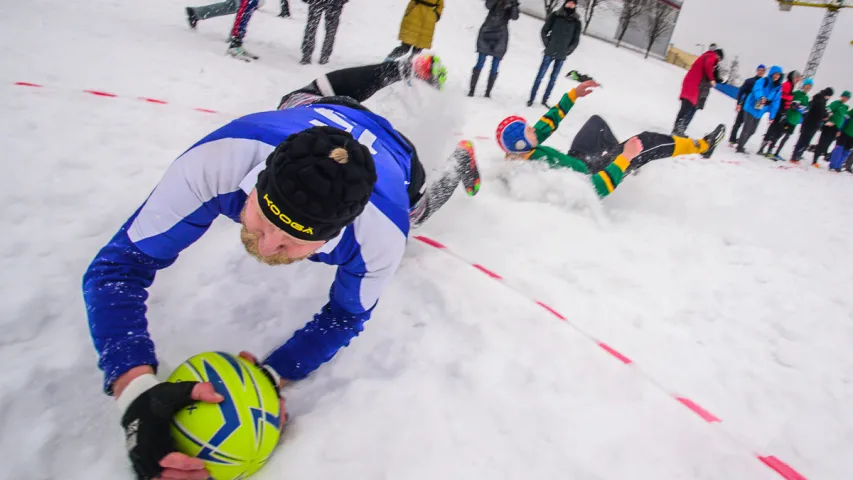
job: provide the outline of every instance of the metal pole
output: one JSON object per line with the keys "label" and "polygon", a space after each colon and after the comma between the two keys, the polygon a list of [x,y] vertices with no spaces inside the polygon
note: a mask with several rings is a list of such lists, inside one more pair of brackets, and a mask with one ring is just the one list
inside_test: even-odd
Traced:
{"label": "metal pole", "polygon": [[804,73],[805,78],[811,78],[816,74],[823,55],[828,44],[840,10],[844,2],[841,0],[837,7],[828,7],[808,60]]}

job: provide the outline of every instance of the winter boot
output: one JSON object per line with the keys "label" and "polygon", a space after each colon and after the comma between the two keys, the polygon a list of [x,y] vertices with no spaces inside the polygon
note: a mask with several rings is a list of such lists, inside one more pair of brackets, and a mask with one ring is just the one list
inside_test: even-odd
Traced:
{"label": "winter boot", "polygon": [[769,142],[764,141],[759,149],[756,154],[760,156],[765,155],[765,148],[769,146]]}
{"label": "winter boot", "polygon": [[473,97],[475,92],[476,87],[482,69],[477,68],[473,68],[470,80],[470,86],[469,91],[467,97]]}
{"label": "winter boot", "polygon": [[494,86],[495,82],[497,78],[497,73],[490,73],[487,84],[487,87],[485,95],[486,98],[491,98],[491,92]]}
{"label": "winter boot", "polygon": [[191,29],[196,29],[197,23],[199,19],[196,14],[194,9],[191,7],[186,7],[187,20],[189,25]]}
{"label": "winter boot", "polygon": [[726,127],[724,124],[720,124],[710,133],[703,137],[703,139],[708,145],[708,150],[702,154],[703,158],[710,158],[713,154],[717,146],[724,140],[726,133]]}
{"label": "winter boot", "polygon": [[259,59],[259,57],[249,52],[243,48],[241,43],[236,42],[232,42],[226,52],[226,54],[243,61],[248,62]]}

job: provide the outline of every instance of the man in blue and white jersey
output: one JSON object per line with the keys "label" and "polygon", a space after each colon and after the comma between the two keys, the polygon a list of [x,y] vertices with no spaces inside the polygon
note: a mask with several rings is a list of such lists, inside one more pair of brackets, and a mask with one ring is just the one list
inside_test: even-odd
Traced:
{"label": "man in blue and white jersey", "polygon": [[[175,411],[195,401],[217,402],[220,398],[209,383],[160,383],[154,375],[158,364],[153,342],[148,333],[145,302],[156,272],[173,264],[182,251],[200,238],[220,214],[242,224],[241,239],[248,253],[266,264],[280,265],[306,259],[338,266],[327,304],[294,335],[259,363],[275,386],[305,378],[360,333],[402,258],[410,228],[420,224],[446,202],[461,181],[470,195],[477,193],[479,178],[470,142],[462,141],[450,159],[455,166],[428,187],[414,146],[385,119],[359,104],[381,88],[399,80],[414,77],[441,89],[447,72],[436,57],[424,54],[410,62],[392,62],[331,72],[283,98],[278,110],[253,114],[235,120],[203,138],[177,158],[148,197],[97,255],[82,279],[90,329],[104,377],[104,391],[117,397],[132,465],[140,478],[207,478],[201,460],[177,453],[167,427]],[[257,362],[249,353],[242,356]]]}

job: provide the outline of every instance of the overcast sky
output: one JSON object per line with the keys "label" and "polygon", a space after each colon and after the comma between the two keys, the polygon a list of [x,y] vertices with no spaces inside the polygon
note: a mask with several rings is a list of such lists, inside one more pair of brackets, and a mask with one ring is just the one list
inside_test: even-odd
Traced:
{"label": "overcast sky", "polygon": [[[795,7],[789,12],[780,12],[776,0],[685,0],[672,41],[678,47],[698,54],[697,42],[706,45],[714,41],[724,49],[727,60],[738,54],[741,64],[741,75],[748,76],[760,62],[769,65],[779,64],[787,72],[793,69],[803,71],[825,12],[822,8]],[[830,41],[815,79],[818,87],[831,86],[838,92],[847,89],[853,90],[853,27],[853,7],[841,11]]]}

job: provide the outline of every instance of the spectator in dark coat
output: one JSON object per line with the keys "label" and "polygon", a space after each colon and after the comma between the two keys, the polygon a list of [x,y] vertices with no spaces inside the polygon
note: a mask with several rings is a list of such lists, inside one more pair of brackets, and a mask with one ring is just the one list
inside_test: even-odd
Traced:
{"label": "spectator in dark coat", "polygon": [[576,11],[577,0],[566,0],[562,7],[551,13],[547,18],[541,30],[542,41],[545,48],[542,62],[533,85],[527,106],[532,105],[541,82],[550,64],[555,63],[541,103],[545,106],[549,106],[548,99],[565,60],[577,47],[583,27],[582,22]]}
{"label": "spectator in dark coat", "polygon": [[743,122],[744,118],[743,106],[746,99],[751,92],[756,81],[764,77],[766,70],[766,66],[762,64],[757,67],[756,76],[745,80],[738,93],[736,110],[737,114],[736,120],[731,132],[729,142],[732,147],[736,144],[738,137],[738,133]]}
{"label": "spectator in dark coat", "polygon": [[716,86],[715,70],[719,62],[725,57],[722,48],[705,52],[695,61],[685,76],[680,97],[681,106],[672,132],[674,136],[686,137],[686,130],[695,114],[699,102],[700,90],[703,81],[708,81],[709,89]]}
{"label": "spectator in dark coat", "polygon": [[829,117],[827,106],[828,101],[834,94],[833,88],[826,88],[814,96],[810,103],[808,111],[805,116],[802,123],[800,136],[794,150],[791,162],[799,162],[815,135],[822,125]]}
{"label": "spectator in dark coat", "polygon": [[300,62],[303,65],[311,63],[311,59],[315,46],[315,39],[321,16],[325,13],[325,35],[320,57],[319,64],[327,64],[333,48],[343,6],[349,0],[302,0],[309,4],[309,9],[307,22],[302,45],[302,58]]}
{"label": "spectator in dark coat", "polygon": [[479,32],[477,43],[478,60],[472,72],[468,97],[473,96],[482,69],[488,56],[492,57],[490,74],[488,79],[485,97],[489,98],[498,74],[498,70],[500,62],[507,49],[509,35],[508,26],[509,20],[517,20],[519,16],[519,0],[486,0],[485,4],[489,12]]}

